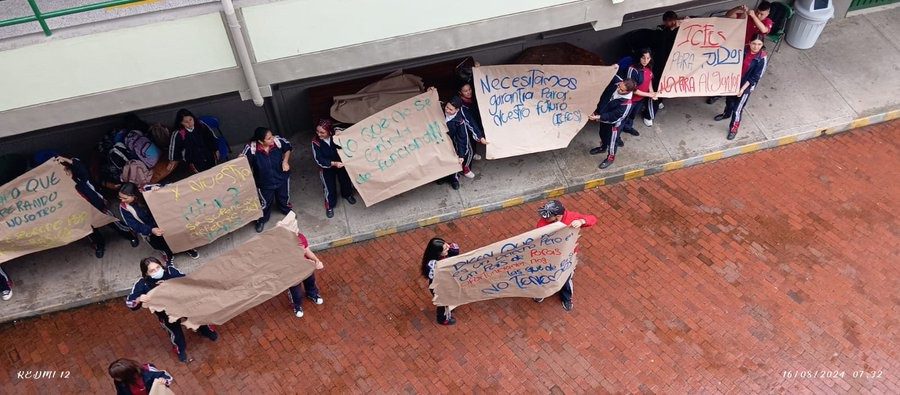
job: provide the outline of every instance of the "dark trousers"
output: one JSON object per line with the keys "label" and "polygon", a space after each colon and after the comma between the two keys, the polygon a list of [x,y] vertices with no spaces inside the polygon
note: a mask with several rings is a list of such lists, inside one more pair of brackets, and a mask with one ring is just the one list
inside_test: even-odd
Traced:
{"label": "dark trousers", "polygon": [[151,234],[147,239],[149,245],[155,249],[164,253],[169,257],[175,256],[174,254],[166,242],[163,237]]}
{"label": "dark trousers", "polygon": [[621,129],[624,130],[628,130],[633,129],[634,120],[639,113],[644,119],[653,120],[655,116],[654,100],[644,97],[643,99],[632,102],[632,106],[629,113],[622,122]]}
{"label": "dark trousers", "polygon": [[289,212],[292,208],[290,201],[290,190],[289,186],[290,182],[288,178],[280,187],[273,189],[258,189],[262,206],[263,216],[258,220],[262,223],[267,223],[270,218],[272,207],[277,204],[281,212],[285,214]]}
{"label": "dark trousers", "polygon": [[329,168],[320,170],[320,178],[324,186],[325,202],[326,209],[334,209],[337,203],[337,198],[338,194],[337,190],[338,182],[340,185],[340,196],[346,199],[354,195],[354,188],[347,172],[345,168]]}
{"label": "dark trousers", "polygon": [[4,271],[0,267],[0,292],[5,291],[11,290],[10,282],[8,277]]}
{"label": "dark trousers", "polygon": [[[160,323],[163,328],[169,335],[170,341],[175,348],[175,352],[180,356],[186,355],[186,340],[184,334],[183,328],[179,322],[169,322],[168,316],[163,313],[159,313],[158,316]],[[198,332],[203,336],[210,337],[210,334],[214,331],[207,325],[203,325],[198,328]]]}
{"label": "dark trousers", "polygon": [[[88,237],[94,248],[98,250],[105,250],[106,240],[101,231],[102,228],[92,228],[92,233]],[[113,223],[107,226],[115,230],[120,236],[126,240],[130,241],[137,238],[131,230],[127,228],[123,229]]]}
{"label": "dark trousers", "polygon": [[619,133],[619,127],[615,126],[616,125],[601,122],[599,134],[603,145],[608,147],[608,156],[615,156],[619,144],[615,144],[620,140]]}
{"label": "dark trousers", "polygon": [[730,96],[726,97],[726,105],[723,114],[731,118],[729,129],[740,122],[742,117],[742,113],[748,102],[751,92],[748,88],[747,88],[741,96]]}
{"label": "dark trousers", "polygon": [[571,301],[573,294],[573,278],[574,272],[567,280],[561,289],[559,293],[560,297],[562,301]]}
{"label": "dark trousers", "polygon": [[317,288],[315,276],[312,274],[300,284],[293,286],[288,289],[288,295],[295,310],[301,309],[303,296],[301,292],[301,284],[305,291],[307,296],[312,298],[319,297],[319,289]]}
{"label": "dark trousers", "polygon": [[[448,321],[452,318],[451,310],[446,306],[436,306],[436,322],[441,323]],[[434,290],[429,289],[432,295],[434,295]],[[429,280],[429,287],[431,284],[433,280]]]}

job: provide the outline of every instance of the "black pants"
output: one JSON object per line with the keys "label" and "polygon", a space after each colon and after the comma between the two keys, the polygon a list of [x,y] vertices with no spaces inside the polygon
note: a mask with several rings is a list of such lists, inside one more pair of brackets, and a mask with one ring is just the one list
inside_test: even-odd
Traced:
{"label": "black pants", "polygon": [[573,294],[573,278],[574,272],[567,280],[561,289],[559,293],[561,300],[571,302]]}
{"label": "black pants", "polygon": [[[436,311],[436,322],[441,323],[451,320],[452,316],[450,308],[446,306],[437,306]],[[429,289],[432,295],[434,295],[434,290]],[[433,280],[429,280],[429,287],[431,284]]]}
{"label": "black pants", "polygon": [[282,185],[275,189],[258,189],[262,206],[263,215],[258,221],[262,223],[267,223],[270,218],[272,207],[277,204],[282,213],[287,214],[292,208],[290,201],[290,190],[289,186],[290,182],[288,178]]}
{"label": "black pants", "polygon": [[288,289],[288,294],[295,311],[301,308],[303,296],[301,293],[301,285],[305,289],[306,295],[312,298],[319,297],[320,295],[316,283],[315,275],[312,274],[300,284],[293,286]]}
{"label": "black pants", "polygon": [[0,267],[0,292],[5,291],[11,290],[11,285],[10,287],[9,279],[5,272]]}
{"label": "black pants", "polygon": [[326,209],[334,209],[337,203],[337,184],[340,183],[340,196],[346,199],[353,196],[355,190],[345,168],[329,168],[320,170],[320,178],[324,186],[325,202]]}
{"label": "black pants", "polygon": [[628,130],[633,129],[634,121],[637,115],[641,115],[644,119],[653,120],[655,117],[654,101],[650,98],[642,97],[642,99],[637,101],[633,101],[630,112],[623,121],[621,127],[622,130]]}
{"label": "black pants", "polygon": [[742,113],[748,102],[751,92],[748,88],[747,88],[741,96],[730,96],[726,97],[726,105],[723,114],[731,118],[729,129],[740,123],[742,117]]}
{"label": "black pants", "polygon": [[618,146],[617,142],[620,140],[619,133],[619,127],[615,126],[616,125],[601,122],[599,132],[602,143],[605,146],[607,146],[608,155],[614,157],[617,151]]}
{"label": "black pants", "polygon": [[[178,357],[186,356],[186,340],[184,334],[183,328],[179,322],[169,322],[168,316],[163,313],[158,313],[157,316],[163,329],[169,334],[170,341],[175,348],[175,352],[180,356]],[[198,332],[202,335],[208,337],[214,331],[207,325],[203,325],[198,328]]]}
{"label": "black pants", "polygon": [[175,256],[174,254],[163,237],[151,234],[147,239],[149,245],[155,249],[164,253],[169,257]]}
{"label": "black pants", "polygon": [[[101,231],[102,228],[92,228],[92,233],[88,237],[94,248],[100,250],[105,250],[106,240]],[[136,239],[135,234],[127,228],[123,229],[116,225],[116,223],[113,223],[106,226],[113,229],[120,235],[120,236],[126,240],[130,241]]]}

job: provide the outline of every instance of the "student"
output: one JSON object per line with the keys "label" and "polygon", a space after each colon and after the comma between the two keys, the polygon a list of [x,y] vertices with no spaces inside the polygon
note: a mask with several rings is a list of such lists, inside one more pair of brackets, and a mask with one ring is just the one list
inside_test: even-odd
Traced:
{"label": "student", "polygon": [[[770,32],[774,24],[772,20],[768,17],[771,9],[771,2],[763,0],[757,5],[756,9],[751,11],[746,5],[737,6],[731,9],[726,13],[726,17],[736,19],[747,19],[747,24],[745,38],[745,45],[749,45],[752,40],[760,34],[763,38]],[[707,104],[712,104],[718,100],[722,96],[715,96],[707,99]]]}
{"label": "student", "polygon": [[198,121],[194,115],[186,109],[181,109],[177,112],[170,139],[168,153],[168,170],[173,170],[181,160],[187,163],[192,173],[202,172],[215,166],[219,161],[218,142],[218,137],[207,125]]}
{"label": "student", "polygon": [[247,158],[252,169],[256,185],[263,205],[262,209],[263,213],[262,217],[256,221],[255,230],[259,233],[263,231],[265,223],[269,220],[272,207],[277,203],[282,213],[286,214],[292,210],[292,205],[290,201],[290,167],[289,163],[292,147],[289,141],[279,136],[274,135],[270,129],[263,127],[257,127],[250,142],[246,145],[241,154]]}
{"label": "student", "polygon": [[[86,165],[78,158],[67,158],[52,150],[47,150],[36,153],[33,159],[36,166],[56,157],[76,184],[75,188],[77,192],[97,210],[115,218],[115,216],[109,208],[109,204],[105,197],[95,188],[91,180],[90,173]],[[109,225],[121,236],[128,241],[133,248],[140,244],[136,234],[123,221],[119,220]],[[92,227],[92,232],[88,237],[94,249],[96,258],[102,258],[105,254],[106,241],[100,230]]]}
{"label": "student", "polygon": [[316,136],[312,141],[313,156],[320,169],[319,175],[324,187],[326,216],[331,219],[334,215],[334,209],[337,203],[337,184],[340,184],[341,195],[350,205],[357,204],[354,197],[355,189],[337,151],[342,148],[333,141],[334,130],[333,123],[330,119],[322,119],[316,125]]}
{"label": "student", "polygon": [[[597,223],[597,218],[592,215],[586,215],[566,210],[559,200],[553,200],[548,202],[538,210],[540,218],[536,225],[536,229],[559,221],[568,226],[575,228],[586,228],[592,226]],[[571,311],[573,307],[572,294],[573,296],[573,272],[561,289],[559,293],[563,306],[566,311]],[[534,300],[539,303],[545,298],[535,298]],[[575,249],[575,254],[579,253],[577,245]]]}
{"label": "student", "polygon": [[[306,297],[313,301],[315,305],[321,305],[325,302],[321,296],[316,283],[315,272],[300,284],[290,287],[288,291],[288,295],[294,308],[295,317],[299,318],[303,317],[304,313],[302,306],[301,284],[305,291]],[[309,247],[309,243],[304,234],[297,232],[299,246],[304,249],[304,257],[315,262],[317,271],[325,266],[322,262]]]}
{"label": "student", "polygon": [[[473,149],[476,147],[475,143],[479,143],[486,146],[488,143],[485,137],[483,125],[477,105],[477,99],[475,98],[471,83],[466,82],[461,85],[456,96],[450,102],[457,102],[461,105],[457,108],[462,115],[468,130],[470,145]],[[482,156],[473,151],[473,160],[481,160]],[[472,173],[473,178],[475,173]]]}
{"label": "student", "polygon": [[454,173],[435,182],[438,184],[449,183],[452,189],[458,190],[460,186],[459,181],[459,175],[462,174],[468,178],[474,178],[475,174],[471,170],[469,166],[473,159],[473,155],[474,151],[470,143],[468,130],[463,117],[459,109],[461,102],[456,98],[453,100],[443,103],[443,109],[450,139],[458,156],[458,161],[461,166],[461,172]]}
{"label": "student", "polygon": [[591,121],[600,121],[599,133],[602,141],[602,145],[591,149],[589,154],[596,155],[607,151],[607,157],[600,163],[599,168],[604,169],[608,167],[614,162],[617,150],[619,137],[619,132],[622,122],[628,115],[631,108],[631,100],[635,85],[634,81],[629,78],[615,84],[615,90],[608,101],[599,105],[593,114],[587,118]]}
{"label": "student", "polygon": [[640,50],[640,55],[628,69],[626,73],[626,78],[633,80],[636,85],[631,101],[632,105],[628,115],[622,122],[622,131],[638,137],[640,134],[633,126],[635,117],[639,114],[642,116],[643,123],[648,127],[652,127],[655,115],[654,106],[654,101],[657,100],[657,95],[652,85],[654,78],[651,51],[648,47]]}
{"label": "student", "polygon": [[[436,237],[430,240],[426,246],[423,256],[421,266],[421,273],[428,281],[429,287],[434,279],[434,271],[437,261],[449,257],[459,255],[460,249],[456,243],[447,243],[442,238]],[[451,310],[446,306],[437,306],[436,313],[436,319],[439,324],[444,325],[455,325],[456,319],[452,317]],[[433,296],[434,291],[429,289]]]}
{"label": "student", "polygon": [[[165,280],[177,278],[185,276],[173,265],[166,265],[154,257],[147,257],[140,261],[141,278],[135,282],[130,294],[126,298],[126,306],[132,310],[139,310],[142,303],[150,301],[148,293]],[[167,332],[174,350],[181,362],[190,362],[186,352],[186,343],[183,330],[179,322],[170,322],[169,317],[165,311],[155,313],[161,325]],[[218,338],[218,334],[213,328],[207,325],[201,325],[197,332],[215,342]]]}
{"label": "student", "polygon": [[174,379],[167,371],[158,369],[151,363],[140,364],[134,360],[124,358],[120,358],[110,364],[108,368],[108,373],[113,378],[117,395],[132,395],[136,394],[149,395],[154,385],[164,385],[169,388]]}
{"label": "student", "polygon": [[763,41],[765,36],[759,34],[753,39],[752,39],[745,50],[742,69],[741,87],[737,95],[727,97],[725,110],[720,114],[713,117],[717,122],[731,117],[727,139],[733,141],[738,131],[742,117],[742,113],[748,102],[750,95],[763,75],[767,66],[767,55],[764,49]]}
{"label": "student", "polygon": [[0,297],[3,301],[7,301],[11,299],[13,294],[11,287],[12,283],[6,273],[2,269],[0,266]]}
{"label": "student", "polygon": [[[120,187],[118,196],[120,201],[119,211],[121,216],[125,222],[133,231],[145,237],[150,246],[164,254],[164,260],[171,266],[174,262],[174,254],[163,237],[164,230],[158,227],[156,222],[148,208],[137,202],[138,192],[138,187],[132,183],[125,183]],[[185,252],[192,258],[199,259],[199,252],[193,248]]]}

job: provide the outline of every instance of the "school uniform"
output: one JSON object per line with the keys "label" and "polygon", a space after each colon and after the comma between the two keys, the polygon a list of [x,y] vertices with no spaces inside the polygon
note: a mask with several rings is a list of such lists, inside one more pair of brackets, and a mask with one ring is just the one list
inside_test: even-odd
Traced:
{"label": "school uniform", "polygon": [[632,93],[630,92],[624,95],[618,93],[616,86],[618,84],[614,79],[613,84],[610,86],[613,90],[608,101],[602,102],[598,106],[594,113],[600,117],[599,122],[599,132],[603,147],[607,150],[607,158],[610,162],[613,161],[617,152],[620,131],[622,123],[626,118],[631,110],[631,105]]}
{"label": "school uniform", "polygon": [[[135,282],[130,293],[126,298],[125,303],[128,308],[132,310],[139,310],[141,307],[141,302],[137,300],[140,296],[148,293],[158,285],[160,281],[168,280],[185,276],[172,264],[163,266],[164,273],[162,278],[158,280],[151,278],[141,278]],[[169,322],[169,316],[163,311],[154,313],[157,317],[162,327],[168,334],[174,351],[182,362],[186,361],[187,357],[186,350],[186,343],[183,330],[179,322]],[[218,338],[218,334],[209,325],[203,325],[198,328],[198,332],[202,335],[214,341]]]}
{"label": "school uniform", "polygon": [[247,144],[242,152],[247,158],[252,170],[262,205],[263,216],[257,222],[264,225],[269,220],[272,207],[277,204],[283,214],[287,214],[292,208],[290,201],[290,173],[283,170],[282,163],[286,153],[292,151],[292,147],[289,141],[279,136],[274,136],[274,145],[267,150],[261,148],[256,141]]}
{"label": "school uniform", "polygon": [[477,105],[477,101],[475,97],[467,101],[461,96],[457,95],[450,101],[461,103],[459,110],[463,117],[465,123],[473,152],[473,159],[474,157],[476,148],[481,139],[485,138],[484,129]]}
{"label": "school uniform", "polygon": [[11,282],[8,276],[2,269],[2,267],[0,267],[0,292],[6,291],[10,291],[11,289]]}
{"label": "school uniform", "polygon": [[321,139],[317,137],[312,140],[312,148],[314,160],[320,168],[319,176],[324,188],[325,205],[326,213],[331,211],[336,207],[338,193],[337,188],[340,183],[340,193],[343,198],[348,200],[349,204],[355,204],[355,198],[353,198],[355,190],[346,169],[342,168],[333,167],[331,162],[342,162],[337,149],[342,149],[334,142],[333,138]]}
{"label": "school uniform", "polygon": [[140,205],[133,205],[120,202],[119,208],[121,217],[130,229],[143,236],[144,236],[150,246],[166,255],[166,260],[171,260],[174,254],[163,237],[152,234],[152,229],[158,227],[156,222],[148,208]]}
{"label": "school uniform", "polygon": [[[306,298],[307,297],[314,300],[320,298],[319,290],[316,283],[315,275],[314,273],[300,283],[288,289],[288,295],[295,312],[302,311],[302,304],[303,294],[301,288],[305,289]],[[302,233],[298,233],[298,245],[304,250],[309,247],[308,239]]]}
{"label": "school uniform", "polygon": [[145,395],[149,394],[153,386],[153,382],[157,379],[164,379],[167,386],[171,384],[174,379],[167,371],[158,369],[153,364],[147,363],[141,366],[140,377],[137,382],[130,386],[118,381],[114,381],[117,395],[128,395],[141,394]]}
{"label": "school uniform", "polygon": [[730,96],[726,98],[726,105],[722,115],[731,118],[729,127],[730,137],[737,133],[742,117],[742,113],[748,102],[750,95],[762,77],[767,67],[767,55],[765,51],[761,50],[756,54],[752,54],[748,48],[745,48],[745,55],[743,60],[741,81],[740,86],[749,83],[748,87],[741,96]]}
{"label": "school uniform", "polygon": [[196,121],[194,129],[188,130],[182,127],[171,134],[168,152],[168,159],[171,161],[182,161],[192,166],[198,173],[210,169],[216,165],[215,152],[218,152],[218,138],[213,130],[202,122]]}
{"label": "school uniform", "polygon": [[[632,106],[627,117],[622,122],[621,130],[626,131],[634,130],[633,124],[636,116],[640,114],[644,119],[652,121],[655,117],[654,101],[650,97],[640,96],[633,93],[631,102]],[[632,66],[627,69],[626,77],[635,81],[636,85],[636,89],[645,92],[650,92],[652,89],[652,84],[654,75],[652,70],[648,66],[638,69]]]}
{"label": "school uniform", "polygon": [[[110,216],[115,217],[108,206],[108,202],[100,192],[93,186],[88,168],[79,158],[71,158],[72,164],[67,166],[71,173],[74,181],[76,191],[97,210]],[[124,238],[130,241],[132,246],[136,247],[138,244],[137,236],[123,221],[119,220],[109,224],[113,229]],[[100,255],[105,248],[105,239],[99,229],[92,227],[92,233],[88,236],[91,242]]]}
{"label": "school uniform", "polygon": [[[438,323],[448,322],[452,317],[450,308],[446,306],[437,306],[436,311],[436,319]],[[432,260],[428,262],[428,268],[429,268],[427,276],[429,287],[431,294],[434,295],[434,291],[430,289],[430,285],[433,283],[434,277],[434,270],[438,260]],[[459,245],[455,243],[450,243],[450,246],[447,257],[451,257],[459,255],[460,251]]]}
{"label": "school uniform", "polygon": [[[597,223],[597,218],[592,215],[581,214],[567,209],[559,221],[568,226],[575,220],[581,220],[585,221],[581,228],[585,228],[590,227]],[[573,294],[573,282],[574,270],[563,286],[559,293],[560,297],[563,302],[571,303]],[[542,218],[536,223],[536,228],[538,228],[551,224],[547,219]],[[576,244],[575,252],[576,256],[579,250]]]}

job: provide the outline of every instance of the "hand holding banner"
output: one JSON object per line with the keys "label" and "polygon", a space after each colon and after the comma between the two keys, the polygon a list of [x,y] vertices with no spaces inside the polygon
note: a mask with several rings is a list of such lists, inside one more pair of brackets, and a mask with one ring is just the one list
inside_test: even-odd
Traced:
{"label": "hand holding banner", "polygon": [[586,123],[590,114],[594,111],[603,92],[616,72],[618,66],[542,65],[503,65],[499,66],[482,66],[473,68],[478,105],[487,138],[491,143],[486,148],[486,159],[495,159],[551,150],[565,148]]}
{"label": "hand holding banner", "polygon": [[740,86],[746,27],[746,19],[718,18],[692,18],[683,21],[677,34],[675,42],[659,82],[659,97],[733,96],[738,93]]}
{"label": "hand holding banner", "polygon": [[259,197],[249,163],[245,157],[240,157],[185,179],[145,193],[143,195],[160,228],[165,231],[164,237],[173,252],[179,252],[207,244],[225,235],[262,216]]}
{"label": "hand holding banner", "polygon": [[448,130],[436,91],[431,90],[387,108],[334,135],[335,142],[342,147],[341,157],[353,183],[366,205],[369,206],[427,183],[461,170],[455,150],[448,136]]}
{"label": "hand holding banner", "polygon": [[477,301],[507,297],[527,297],[540,298],[547,297],[559,291],[575,269],[576,263],[575,247],[580,230],[557,222],[458,256],[446,258],[438,262],[434,270],[434,279],[431,286],[435,294],[433,301],[436,306],[456,306]]}

